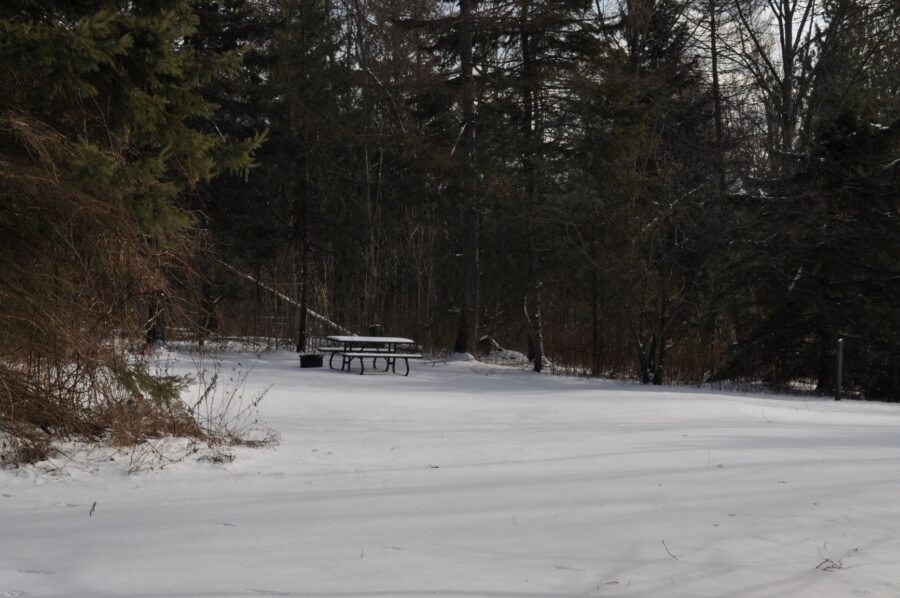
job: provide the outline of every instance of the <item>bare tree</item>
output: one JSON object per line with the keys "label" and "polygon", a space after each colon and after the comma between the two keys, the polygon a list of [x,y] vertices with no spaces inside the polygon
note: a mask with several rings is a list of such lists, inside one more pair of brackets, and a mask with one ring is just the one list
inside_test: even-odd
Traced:
{"label": "bare tree", "polygon": [[821,8],[816,0],[734,0],[733,10],[741,26],[736,30],[736,38],[730,41],[730,56],[744,67],[762,96],[766,110],[770,148],[773,152],[788,156],[795,148],[798,122],[810,91],[814,64],[814,46],[820,34]]}

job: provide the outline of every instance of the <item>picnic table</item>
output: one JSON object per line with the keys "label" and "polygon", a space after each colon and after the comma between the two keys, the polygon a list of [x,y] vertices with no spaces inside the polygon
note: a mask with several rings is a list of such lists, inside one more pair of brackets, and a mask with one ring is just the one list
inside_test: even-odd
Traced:
{"label": "picnic table", "polygon": [[409,375],[409,359],[422,359],[422,354],[418,352],[416,342],[410,338],[378,336],[347,336],[333,335],[325,338],[338,345],[333,347],[319,347],[320,352],[330,353],[329,367],[334,369],[333,362],[335,355],[340,355],[342,359],[341,370],[350,371],[353,360],[358,360],[360,364],[360,374],[364,374],[365,368],[364,359],[372,358],[372,369],[376,368],[377,360],[382,359],[386,361],[384,371],[396,372],[396,360],[402,360],[406,367],[405,376]]}

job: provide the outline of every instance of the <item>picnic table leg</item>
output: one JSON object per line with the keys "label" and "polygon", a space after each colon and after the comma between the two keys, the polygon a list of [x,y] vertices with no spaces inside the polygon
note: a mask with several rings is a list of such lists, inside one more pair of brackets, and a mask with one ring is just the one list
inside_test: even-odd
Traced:
{"label": "picnic table leg", "polygon": [[408,358],[404,358],[404,360],[406,367],[406,371],[404,375],[408,377],[410,370],[409,364],[409,360]]}
{"label": "picnic table leg", "polygon": [[364,359],[363,357],[359,357],[360,365],[361,363],[361,368],[360,375],[363,375],[364,373]]}
{"label": "picnic table leg", "polygon": [[333,350],[330,355],[329,363],[329,367],[330,369],[334,369],[333,366],[333,361],[335,353]]}

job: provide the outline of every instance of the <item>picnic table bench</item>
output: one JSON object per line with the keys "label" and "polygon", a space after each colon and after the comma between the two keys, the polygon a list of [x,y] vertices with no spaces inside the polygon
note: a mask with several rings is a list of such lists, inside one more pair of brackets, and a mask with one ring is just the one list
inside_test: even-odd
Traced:
{"label": "picnic table bench", "polygon": [[358,360],[360,365],[360,376],[365,372],[365,359],[372,359],[372,369],[377,368],[377,361],[381,359],[385,360],[384,371],[391,371],[397,374],[396,365],[398,360],[402,360],[406,368],[403,376],[408,376],[410,371],[409,364],[409,359],[422,359],[423,355],[419,352],[409,351],[409,347],[417,348],[415,341],[411,339],[399,337],[359,336],[329,336],[325,339],[338,344],[338,346],[318,348],[321,352],[329,353],[329,367],[334,369],[333,361],[336,355],[342,356],[341,370],[350,371],[353,360]]}

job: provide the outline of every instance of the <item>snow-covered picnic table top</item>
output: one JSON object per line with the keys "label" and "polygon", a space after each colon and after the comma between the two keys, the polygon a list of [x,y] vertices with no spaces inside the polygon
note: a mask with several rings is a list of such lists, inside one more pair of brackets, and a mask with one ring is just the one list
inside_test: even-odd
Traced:
{"label": "snow-covered picnic table top", "polygon": [[386,345],[395,344],[415,344],[414,340],[408,338],[379,336],[335,336],[326,336],[326,340],[349,345],[363,345],[382,344]]}

